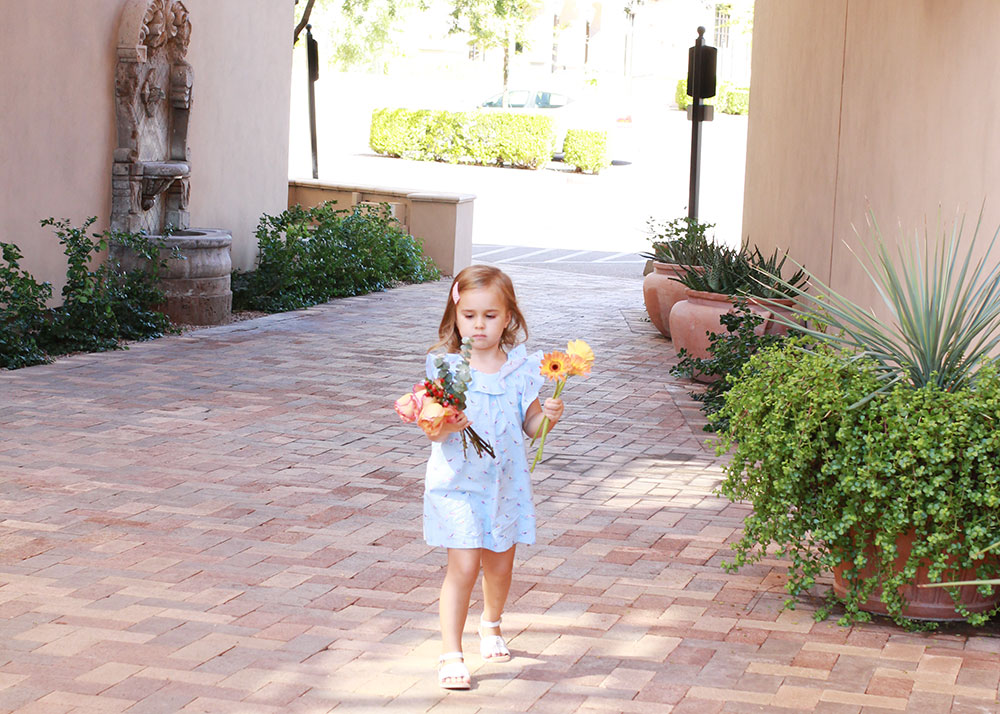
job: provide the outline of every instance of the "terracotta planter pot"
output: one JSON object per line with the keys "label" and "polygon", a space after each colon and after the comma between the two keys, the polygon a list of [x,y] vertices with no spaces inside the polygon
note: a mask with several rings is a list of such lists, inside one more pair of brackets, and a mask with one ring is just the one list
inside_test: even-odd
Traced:
{"label": "terracotta planter pot", "polygon": [[669,316],[669,327],[676,350],[685,349],[692,355],[703,359],[709,357],[708,348],[710,344],[707,333],[720,333],[724,331],[719,317],[733,310],[732,297],[727,295],[685,289],[685,298],[674,304]]}
{"label": "terracotta planter pot", "polygon": [[[918,570],[913,584],[900,588],[900,592],[909,604],[903,609],[903,616],[910,619],[921,620],[952,621],[965,619],[955,610],[954,604],[946,588],[921,588],[916,585],[928,583],[927,568],[922,566]],[[975,586],[961,586],[960,591],[960,601],[972,613],[988,612],[1000,605],[1000,588],[995,587],[993,595],[985,597],[978,593]],[[897,541],[898,554],[896,561],[896,568],[903,568],[912,548],[913,536],[911,531]],[[875,593],[860,607],[863,611],[884,615],[888,612],[881,600],[881,588],[876,588]],[[842,575],[848,564],[844,564],[834,569],[834,592],[839,597],[844,597],[847,591],[847,582]],[[962,570],[947,579],[959,581],[978,579],[974,570]],[[861,576],[869,577],[877,573],[877,565],[870,564],[861,570]],[[868,546],[865,551],[869,561],[876,556],[874,546]]]}
{"label": "terracotta planter pot", "polygon": [[682,276],[686,269],[678,265],[652,261],[653,272],[646,275],[643,281],[643,294],[646,310],[651,321],[661,334],[669,338],[671,335],[668,323],[668,319],[673,305],[684,298],[686,287],[672,278]]}
{"label": "terracotta planter pot", "polygon": [[794,314],[792,308],[795,304],[793,299],[778,299],[765,302],[761,298],[749,297],[748,302],[751,311],[766,321],[755,329],[755,334],[760,335],[764,334],[773,335],[786,335],[788,331],[787,326],[773,320],[774,315],[778,314],[785,319],[791,320]]}

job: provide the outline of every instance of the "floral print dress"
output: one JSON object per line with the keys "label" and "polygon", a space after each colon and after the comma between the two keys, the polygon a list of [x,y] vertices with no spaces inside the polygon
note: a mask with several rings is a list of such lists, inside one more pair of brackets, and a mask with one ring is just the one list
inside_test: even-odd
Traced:
{"label": "floral print dress", "polygon": [[[505,363],[497,373],[483,373],[474,369],[466,398],[466,414],[476,432],[493,446],[495,459],[486,454],[479,458],[470,443],[464,455],[461,434],[455,432],[442,442],[434,442],[426,471],[424,505],[424,538],[429,545],[453,548],[482,548],[503,553],[516,543],[531,544],[535,542],[535,519],[529,470],[525,452],[523,425],[525,412],[538,396],[544,378],[540,375],[541,351],[528,355],[523,344],[511,350]],[[433,355],[427,355],[427,377],[437,378]],[[459,354],[448,354],[447,359],[451,367],[459,360]]]}

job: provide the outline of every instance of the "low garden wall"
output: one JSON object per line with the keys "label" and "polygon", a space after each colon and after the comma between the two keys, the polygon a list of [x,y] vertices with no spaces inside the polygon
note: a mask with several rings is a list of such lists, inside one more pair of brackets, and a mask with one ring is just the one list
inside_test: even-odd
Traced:
{"label": "low garden wall", "polygon": [[452,275],[471,264],[474,194],[416,191],[409,189],[323,183],[317,180],[293,180],[289,182],[288,206],[313,207],[327,201],[336,201],[339,207],[349,209],[356,205],[388,203],[395,217],[411,235],[421,240],[425,251],[444,275]]}

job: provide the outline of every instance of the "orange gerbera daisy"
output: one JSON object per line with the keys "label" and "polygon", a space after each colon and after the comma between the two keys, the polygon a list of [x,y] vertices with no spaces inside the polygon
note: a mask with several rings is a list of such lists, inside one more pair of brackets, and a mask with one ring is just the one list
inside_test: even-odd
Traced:
{"label": "orange gerbera daisy", "polygon": [[590,372],[592,364],[579,355],[577,354],[568,354],[569,359],[568,372],[569,376],[588,376]]}
{"label": "orange gerbera daisy", "polygon": [[571,361],[570,357],[562,352],[553,352],[545,355],[541,364],[541,374],[548,379],[557,381],[564,380],[567,376]]}

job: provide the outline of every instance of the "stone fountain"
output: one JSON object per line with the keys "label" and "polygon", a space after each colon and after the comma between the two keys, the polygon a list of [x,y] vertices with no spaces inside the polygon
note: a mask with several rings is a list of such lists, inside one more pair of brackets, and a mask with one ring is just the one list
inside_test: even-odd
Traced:
{"label": "stone fountain", "polygon": [[[225,230],[191,228],[188,208],[191,170],[187,137],[192,91],[192,67],[184,60],[192,31],[188,11],[180,0],[128,0],[121,16],[118,39],[115,90],[117,142],[113,160],[111,229],[126,232],[143,232],[157,240],[167,264],[161,272],[161,286],[166,292],[165,312],[176,323],[217,324],[226,320],[231,312],[231,235]],[[136,259],[119,246],[112,247],[113,256],[134,268]],[[182,258],[173,257],[175,247]]]}

